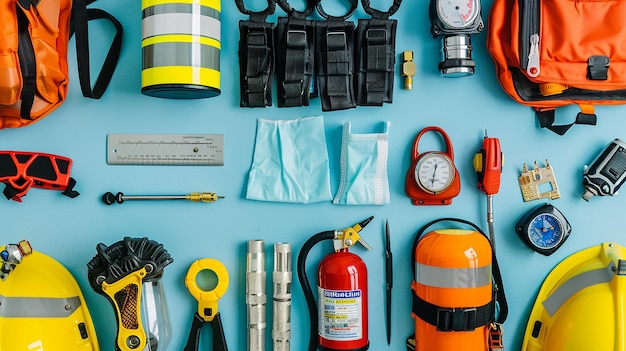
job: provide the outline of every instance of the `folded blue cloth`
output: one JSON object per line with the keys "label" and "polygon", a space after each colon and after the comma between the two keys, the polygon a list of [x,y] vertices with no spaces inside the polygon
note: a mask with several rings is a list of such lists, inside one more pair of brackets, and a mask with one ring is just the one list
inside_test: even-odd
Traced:
{"label": "folded blue cloth", "polygon": [[331,200],[329,160],[322,116],[313,116],[289,120],[274,120],[258,119],[256,137],[253,160],[248,179],[246,198],[252,200],[297,203],[311,203]]}

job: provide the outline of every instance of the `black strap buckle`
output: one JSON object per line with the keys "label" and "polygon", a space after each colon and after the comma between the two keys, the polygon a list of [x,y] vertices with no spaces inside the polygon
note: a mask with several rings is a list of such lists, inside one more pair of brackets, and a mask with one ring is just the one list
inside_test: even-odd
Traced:
{"label": "black strap buckle", "polygon": [[477,308],[438,308],[437,313],[437,322],[436,326],[438,331],[473,331],[477,326]]}
{"label": "black strap buckle", "polygon": [[305,49],[307,45],[307,34],[304,28],[300,29],[294,29],[290,28],[287,32],[287,36],[286,41],[288,49]]}
{"label": "black strap buckle", "polygon": [[608,80],[608,72],[610,61],[609,57],[605,56],[590,56],[588,60],[588,70],[587,79],[592,80]]}
{"label": "black strap buckle", "polygon": [[303,83],[304,83],[302,79],[298,80],[290,81],[282,81],[283,98],[287,99],[296,98],[301,98],[304,94],[305,88]]}

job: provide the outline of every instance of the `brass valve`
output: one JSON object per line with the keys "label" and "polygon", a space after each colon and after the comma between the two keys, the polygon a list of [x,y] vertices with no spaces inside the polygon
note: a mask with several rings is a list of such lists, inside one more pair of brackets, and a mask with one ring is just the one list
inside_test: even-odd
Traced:
{"label": "brass valve", "polygon": [[403,51],[402,55],[401,76],[404,77],[404,88],[410,91],[413,87],[413,77],[416,73],[416,66],[413,61],[414,55],[413,51]]}

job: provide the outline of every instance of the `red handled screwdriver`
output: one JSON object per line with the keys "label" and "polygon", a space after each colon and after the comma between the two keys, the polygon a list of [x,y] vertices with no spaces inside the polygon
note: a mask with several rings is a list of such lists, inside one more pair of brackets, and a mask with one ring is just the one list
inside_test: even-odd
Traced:
{"label": "red handled screwdriver", "polygon": [[487,218],[489,229],[489,234],[493,249],[495,253],[495,236],[493,224],[493,195],[497,194],[499,190],[503,161],[503,155],[500,146],[499,138],[492,138],[487,136],[487,132],[485,129],[485,135],[483,141],[482,149],[475,154],[473,161],[474,169],[478,178],[478,188],[487,195]]}

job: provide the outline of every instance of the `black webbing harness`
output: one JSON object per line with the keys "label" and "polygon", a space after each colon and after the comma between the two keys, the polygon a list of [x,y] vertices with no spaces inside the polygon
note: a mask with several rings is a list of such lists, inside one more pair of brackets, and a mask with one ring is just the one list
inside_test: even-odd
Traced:
{"label": "black webbing harness", "polygon": [[393,96],[396,33],[397,21],[388,19],[400,8],[402,0],[394,0],[392,5],[386,13],[370,8],[370,0],[360,0],[366,13],[370,15],[372,19],[359,19],[356,34],[357,69],[356,84],[357,101],[358,105],[380,106],[384,103],[391,103]]}
{"label": "black webbing harness", "polygon": [[341,110],[356,107],[356,102],[354,90],[354,44],[355,26],[353,22],[345,20],[354,13],[358,5],[357,0],[351,0],[351,9],[343,16],[336,17],[328,15],[323,9],[320,1],[316,6],[318,13],[327,21],[317,21],[316,26],[316,67],[322,106],[323,111]]}
{"label": "black webbing harness", "polygon": [[279,17],[276,29],[276,66],[278,98],[278,107],[308,106],[310,98],[317,96],[317,88],[313,79],[314,75],[315,21],[305,19],[313,12],[319,0],[307,0],[307,8],[302,12],[294,10],[285,0],[277,0],[278,5],[287,13],[289,17]]}
{"label": "black webbing harness", "polygon": [[272,96],[271,91],[274,66],[274,24],[266,21],[267,16],[273,14],[275,10],[275,0],[268,0],[268,6],[264,11],[252,12],[245,8],[242,0],[234,0],[241,13],[250,16],[250,20],[240,20],[239,25],[240,31],[239,52],[240,74],[240,107],[263,107],[272,105]]}

